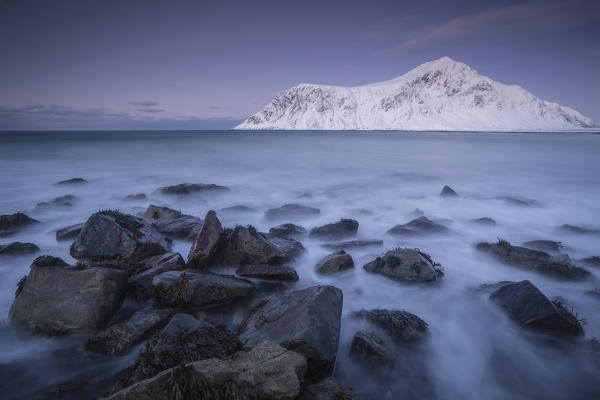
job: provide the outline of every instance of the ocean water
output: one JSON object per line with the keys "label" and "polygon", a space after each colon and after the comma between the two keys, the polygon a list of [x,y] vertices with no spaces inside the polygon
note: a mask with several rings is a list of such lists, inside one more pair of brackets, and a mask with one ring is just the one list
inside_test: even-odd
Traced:
{"label": "ocean water", "polygon": [[[392,399],[577,399],[600,398],[600,356],[588,342],[600,335],[600,297],[584,293],[600,285],[595,277],[582,282],[564,282],[502,264],[475,250],[475,243],[503,238],[514,244],[541,239],[561,241],[570,257],[577,259],[600,254],[600,236],[565,233],[555,228],[564,223],[600,229],[600,135],[584,133],[319,132],[224,132],[0,132],[0,215],[22,211],[43,222],[10,237],[0,238],[0,244],[16,241],[37,243],[42,252],[73,262],[68,253],[70,242],[55,242],[55,229],[84,221],[95,211],[109,208],[137,214],[150,203],[168,206],[202,218],[208,210],[243,205],[256,211],[236,214],[216,212],[225,226],[252,224],[263,232],[275,224],[264,219],[265,210],[291,202],[321,208],[320,216],[294,221],[308,228],[347,217],[359,220],[358,239],[384,239],[384,247],[349,251],[355,260],[356,269],[324,278],[314,272],[315,263],[329,252],[316,240],[303,239],[307,253],[294,263],[301,280],[288,289],[331,283],[344,292],[342,331],[335,374],[342,384],[353,387],[357,398]],[[0,257],[0,390],[5,398],[33,398],[50,386],[77,376],[109,376],[134,361],[140,345],[124,356],[112,358],[90,355],[81,348],[87,336],[45,337],[24,332],[10,324],[8,314],[18,280],[25,275],[34,256]],[[585,321],[585,337],[568,342],[551,340],[539,334],[521,331],[487,300],[490,294],[475,290],[483,283],[529,279],[549,297],[560,296]],[[349,316],[354,311],[377,307],[408,310],[429,323],[429,336],[419,343],[402,346],[392,344],[396,358],[393,370],[376,372],[365,370],[347,357],[354,332],[374,328]],[[443,266],[446,275],[435,285],[407,285],[364,272],[362,265],[393,247],[421,248]],[[415,218],[415,208],[446,225],[453,233],[441,236],[404,239],[385,236],[387,229]],[[232,191],[222,195],[175,197],[156,194],[157,187],[185,182],[227,185]],[[35,204],[68,194],[78,196],[72,208],[34,212]],[[89,183],[79,186],[54,186],[54,182],[75,177],[84,177]],[[460,194],[458,199],[439,198],[440,191],[447,183]],[[533,207],[511,205],[504,196],[536,200]],[[468,221],[487,216],[497,220],[496,227],[481,227]],[[191,243],[176,241],[173,248],[186,257]],[[150,201],[126,202],[124,196],[146,193]],[[599,269],[589,271],[600,277]]]}

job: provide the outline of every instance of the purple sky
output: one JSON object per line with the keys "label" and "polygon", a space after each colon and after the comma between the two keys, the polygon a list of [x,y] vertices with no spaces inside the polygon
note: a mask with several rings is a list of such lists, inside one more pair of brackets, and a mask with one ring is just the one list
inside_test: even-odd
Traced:
{"label": "purple sky", "polygon": [[571,107],[600,122],[600,1],[427,1],[275,1],[211,2],[174,0],[170,1],[0,0],[0,129],[200,129],[229,128],[266,105],[277,92],[303,82],[343,85],[355,85],[391,79],[422,63],[445,55],[466,63],[483,74],[506,84],[519,84],[541,98]]}

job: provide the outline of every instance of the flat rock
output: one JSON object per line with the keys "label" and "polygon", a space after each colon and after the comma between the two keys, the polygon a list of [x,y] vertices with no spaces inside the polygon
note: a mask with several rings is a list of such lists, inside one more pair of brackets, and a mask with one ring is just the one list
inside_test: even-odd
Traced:
{"label": "flat rock", "polygon": [[278,246],[256,231],[255,227],[249,226],[247,227],[237,226],[232,229],[225,229],[211,252],[210,261],[211,265],[233,266],[237,266],[245,264],[266,265],[279,265],[285,261],[287,257]]}
{"label": "flat rock", "polygon": [[376,368],[393,365],[394,360],[393,356],[394,352],[385,342],[385,341],[374,334],[361,331],[358,331],[354,336],[350,348],[350,353],[351,357],[367,367]]}
{"label": "flat rock", "polygon": [[458,195],[452,188],[447,185],[445,185],[440,193],[440,197],[454,197],[454,198],[458,197]]}
{"label": "flat rock", "polygon": [[256,209],[247,206],[241,205],[235,205],[237,206],[232,206],[223,208],[218,210],[220,212],[218,213],[227,214],[243,214],[256,212]]}
{"label": "flat rock", "polygon": [[580,260],[579,261],[587,265],[595,267],[600,267],[600,256],[593,256],[591,257],[584,258]]}
{"label": "flat rock", "polygon": [[32,243],[13,242],[5,245],[0,245],[0,256],[7,255],[19,255],[34,254],[40,251],[39,247]]}
{"label": "flat rock", "polygon": [[47,211],[52,209],[71,208],[73,204],[77,199],[77,197],[69,194],[55,198],[47,202],[43,202],[37,203],[34,209],[35,212]]}
{"label": "flat rock", "polygon": [[82,229],[85,223],[79,223],[73,225],[67,226],[56,231],[56,241],[63,241],[75,239]]}
{"label": "flat rock", "polygon": [[383,257],[379,257],[363,266],[364,270],[371,273],[378,273],[394,280],[406,282],[429,282],[434,280],[440,276],[441,272],[436,264],[432,261],[430,256],[420,251],[406,248],[399,248],[386,252]]}
{"label": "flat rock", "polygon": [[286,204],[280,207],[267,210],[264,217],[268,220],[295,219],[301,218],[305,218],[317,216],[320,214],[320,209],[312,207],[302,205],[298,204]]}
{"label": "flat rock", "polygon": [[423,216],[415,219],[405,224],[397,225],[385,233],[389,234],[403,236],[417,236],[431,234],[441,234],[449,232],[448,228],[440,224],[434,222],[430,220],[427,217]]}
{"label": "flat rock", "polygon": [[144,301],[153,297],[152,279],[157,275],[164,272],[182,270],[185,268],[185,262],[179,253],[168,253],[150,257],[139,262],[136,267],[137,273],[131,274],[128,280],[128,296],[138,301]]}
{"label": "flat rock", "polygon": [[323,247],[334,250],[343,249],[345,250],[350,249],[364,248],[377,247],[383,247],[383,240],[377,239],[363,239],[361,240],[353,240],[340,242],[328,243],[322,245]]}
{"label": "flat rock", "polygon": [[18,232],[28,226],[39,223],[39,221],[30,217],[23,213],[19,212],[14,214],[8,215],[0,215],[0,237],[10,235]]}
{"label": "flat rock", "polygon": [[316,238],[333,240],[345,238],[355,236],[357,232],[359,225],[358,221],[351,219],[340,219],[340,221],[330,223],[311,229],[309,236]]}
{"label": "flat rock", "polygon": [[135,194],[127,195],[124,199],[124,201],[147,201],[148,199],[147,195],[144,193],[137,193],[139,194]]}
{"label": "flat rock", "polygon": [[88,181],[82,178],[78,177],[74,178],[60,181],[55,183],[55,185],[79,185],[87,183]]}
{"label": "flat rock", "polygon": [[560,253],[562,246],[561,242],[559,242],[548,240],[535,240],[531,241],[522,242],[522,246],[532,249],[546,252],[551,253]]}
{"label": "flat rock", "polygon": [[280,265],[272,266],[274,265],[243,265],[237,268],[236,273],[238,275],[251,278],[289,282],[294,282],[299,280],[298,274],[294,268],[288,266]]}
{"label": "flat rock", "polygon": [[573,225],[568,224],[564,224],[560,226],[559,225],[558,229],[566,232],[578,234],[596,235],[600,234],[600,229],[596,229],[584,227]]}
{"label": "flat rock", "polygon": [[306,235],[307,233],[306,229],[302,226],[291,223],[286,223],[270,228],[269,233],[273,236],[285,238],[298,238]]}
{"label": "flat rock", "polygon": [[494,219],[487,217],[480,217],[482,218],[478,218],[470,220],[470,222],[481,225],[486,226],[496,226],[496,222]]}
{"label": "flat rock", "polygon": [[508,206],[509,205],[520,207],[540,207],[541,205],[539,202],[533,199],[524,198],[520,197],[506,196],[505,197],[501,197],[505,202]]}
{"label": "flat rock", "polygon": [[424,337],[427,333],[428,324],[420,318],[414,314],[401,310],[374,309],[372,310],[362,310],[354,314],[357,317],[364,317],[370,322],[382,329],[393,338],[399,341],[404,342],[418,340]]}
{"label": "flat rock", "polygon": [[341,271],[354,268],[354,262],[351,256],[343,250],[337,250],[320,260],[315,267],[315,270],[319,273],[325,275],[329,275]]}
{"label": "flat rock", "polygon": [[160,193],[168,195],[186,195],[200,193],[213,192],[217,192],[230,191],[227,187],[214,184],[187,183],[186,183],[174,185],[171,186],[161,187],[158,190]]}
{"label": "flat rock", "polygon": [[202,269],[211,261],[210,258],[216,245],[219,241],[223,232],[223,228],[215,212],[209,209],[204,219],[203,225],[195,238],[192,246],[188,255],[188,265],[192,268]]}

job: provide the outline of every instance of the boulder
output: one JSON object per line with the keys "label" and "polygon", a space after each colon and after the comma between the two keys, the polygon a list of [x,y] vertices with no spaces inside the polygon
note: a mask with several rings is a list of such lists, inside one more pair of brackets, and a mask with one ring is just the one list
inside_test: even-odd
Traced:
{"label": "boulder", "polygon": [[414,341],[423,338],[427,333],[428,324],[420,318],[414,314],[401,310],[374,309],[372,310],[361,310],[353,315],[366,318],[368,321],[382,329],[393,338],[402,342]]}
{"label": "boulder", "polygon": [[560,226],[559,225],[558,229],[566,232],[578,234],[590,234],[595,235],[600,234],[600,229],[596,229],[566,224],[564,224]]}
{"label": "boulder", "polygon": [[171,316],[176,312],[172,309],[166,308],[154,308],[150,305],[136,312],[128,318],[120,322],[114,324],[104,329],[88,339],[85,345],[87,350],[107,355],[114,355],[121,354],[128,350],[134,345],[149,337],[152,333],[166,323]]}
{"label": "boulder", "polygon": [[82,229],[85,223],[79,223],[73,225],[67,226],[56,231],[56,241],[63,241],[75,239]]}
{"label": "boulder", "polygon": [[198,193],[214,192],[218,192],[229,191],[227,187],[214,184],[181,183],[183,184],[171,185],[173,186],[160,187],[158,190],[160,193],[168,195],[186,195]]}
{"label": "boulder", "polygon": [[271,265],[242,265],[237,268],[236,273],[238,275],[250,278],[290,282],[294,282],[299,280],[298,274],[294,268],[288,266],[280,265],[275,266]]}
{"label": "boulder", "polygon": [[161,305],[179,307],[197,307],[227,303],[250,294],[254,291],[254,286],[250,281],[229,276],[206,273],[197,273],[188,270],[184,271],[168,271],[155,276],[152,281],[155,301]]}
{"label": "boulder", "polygon": [[454,198],[458,197],[458,195],[452,188],[447,185],[445,185],[442,190],[440,194],[440,197],[454,197]]}
{"label": "boulder", "polygon": [[168,222],[184,216],[180,211],[172,209],[167,207],[150,204],[146,209],[143,214],[140,215],[140,217],[149,222],[155,224],[164,222]]}
{"label": "boulder", "polygon": [[124,199],[124,201],[145,201],[149,199],[145,193],[137,193],[139,194],[135,194],[127,195]]}
{"label": "boulder", "polygon": [[166,254],[150,257],[139,262],[136,269],[138,272],[135,274],[131,274],[128,280],[128,290],[127,295],[138,301],[144,301],[153,297],[152,279],[157,275],[166,271],[181,270],[185,269],[185,262],[179,253],[166,253]]}
{"label": "boulder", "polygon": [[73,202],[77,200],[77,197],[69,194],[55,198],[47,202],[43,202],[37,203],[34,209],[35,212],[39,212],[46,211],[51,209],[72,208]]}
{"label": "boulder", "polygon": [[79,185],[87,183],[88,181],[82,178],[78,177],[74,178],[60,181],[55,183],[55,185]]}
{"label": "boulder", "polygon": [[286,204],[280,207],[267,210],[264,217],[268,220],[295,219],[312,217],[316,216],[320,214],[320,209],[297,204]]}
{"label": "boulder", "polygon": [[131,264],[151,256],[166,253],[170,247],[168,243],[160,233],[146,221],[131,215],[123,214],[117,211],[101,211],[92,215],[87,221],[71,246],[70,253],[72,257],[90,265],[100,265],[126,269],[130,268]]}
{"label": "boulder", "polygon": [[416,236],[432,234],[440,234],[449,232],[449,230],[444,226],[434,222],[430,220],[426,217],[422,216],[402,225],[397,225],[385,233],[389,234],[403,236]]}
{"label": "boulder", "polygon": [[350,400],[353,398],[349,388],[342,387],[333,377],[329,377],[320,382],[308,386],[304,388],[298,400]]}
{"label": "boulder", "polygon": [[235,228],[224,230],[211,253],[210,263],[214,265],[231,265],[236,266],[246,264],[253,264],[278,265],[286,260],[286,255],[272,242],[257,232],[255,228],[251,226],[246,227],[236,226]]}
{"label": "boulder", "polygon": [[480,217],[482,218],[472,219],[470,222],[484,226],[496,226],[496,222],[494,219],[487,217]]}
{"label": "boulder", "polygon": [[20,282],[9,314],[13,321],[33,331],[51,334],[57,334],[77,332],[94,332],[102,328],[111,318],[120,306],[125,295],[127,279],[125,272],[114,269],[94,267],[81,269],[68,266],[63,260],[48,256],[41,256],[31,266],[29,275]]}
{"label": "boulder", "polygon": [[277,247],[283,255],[283,259],[286,263],[297,259],[300,255],[306,251],[302,243],[292,238],[274,237],[270,235],[266,235],[260,234],[264,237],[271,243]]}
{"label": "boulder", "polygon": [[20,255],[33,254],[40,251],[39,247],[32,243],[13,242],[5,245],[0,245],[0,256],[7,255]]}
{"label": "boulder", "polygon": [[289,238],[300,237],[305,236],[307,232],[305,228],[301,226],[291,223],[286,223],[270,228],[269,232],[272,236],[276,237]]}
{"label": "boulder", "polygon": [[213,327],[210,323],[200,321],[191,315],[184,313],[178,313],[173,315],[169,322],[164,328],[161,333],[161,334],[173,337],[176,337],[180,335],[186,335],[195,331],[202,327]]}
{"label": "boulder", "polygon": [[333,240],[349,237],[355,236],[357,232],[359,224],[358,221],[351,219],[340,219],[340,221],[313,228],[309,234],[310,237]]}
{"label": "boulder", "polygon": [[32,218],[23,213],[19,212],[14,214],[8,215],[0,215],[0,237],[10,235],[15,233],[23,229],[28,226],[39,223],[39,221]]}
{"label": "boulder", "polygon": [[317,272],[324,275],[329,275],[341,271],[354,268],[354,262],[351,256],[343,250],[338,250],[328,255],[318,262],[315,268]]}
{"label": "boulder", "polygon": [[378,273],[394,280],[406,282],[432,282],[442,274],[438,264],[434,263],[429,255],[418,250],[405,248],[398,248],[387,252],[383,257],[379,257],[363,266],[364,270],[371,273]]}
{"label": "boulder", "polygon": [[318,381],[331,375],[335,364],[339,340],[343,297],[341,289],[331,286],[316,286],[285,293],[278,293],[272,297],[250,315],[240,328],[240,339],[247,347],[254,347],[266,340],[273,341],[288,349],[304,355],[308,361],[308,369],[305,379],[310,383]]}
{"label": "boulder", "polygon": [[394,352],[385,342],[385,341],[374,334],[366,333],[368,332],[358,331],[354,336],[350,348],[350,355],[351,357],[367,367],[376,368],[393,365],[394,360],[393,356]]}
{"label": "boulder", "polygon": [[530,249],[518,246],[512,246],[508,241],[500,240],[496,243],[487,243],[483,242],[476,245],[477,249],[491,255],[502,263],[528,270],[532,270],[541,273],[564,279],[580,279],[589,276],[589,272],[583,268],[574,266],[566,257],[554,257],[542,251]]}
{"label": "boulder", "polygon": [[532,249],[546,252],[551,253],[560,253],[562,247],[563,247],[561,242],[559,242],[548,240],[534,240],[532,241],[527,241],[522,243],[522,246]]}
{"label": "boulder", "polygon": [[183,214],[179,211],[167,208],[150,204],[142,216],[143,219],[153,224],[157,231],[171,238],[180,239],[193,240],[198,234],[201,229],[203,221],[200,218]]}
{"label": "boulder", "polygon": [[552,302],[536,287],[528,280],[502,286],[490,295],[490,300],[498,306],[511,319],[524,328],[542,331],[548,333],[566,335],[583,335],[583,330],[580,323],[576,317],[571,313],[559,302]]}
{"label": "boulder", "polygon": [[379,247],[383,246],[383,240],[377,239],[364,239],[362,240],[352,240],[348,241],[338,242],[323,244],[322,246],[326,248],[335,250],[344,249],[344,250],[349,249],[366,248],[375,247]]}
{"label": "boulder", "polygon": [[223,228],[215,212],[211,210],[209,210],[206,215],[202,226],[198,234],[195,238],[188,256],[188,265],[192,268],[202,269],[211,261],[210,258],[214,249],[223,233]]}

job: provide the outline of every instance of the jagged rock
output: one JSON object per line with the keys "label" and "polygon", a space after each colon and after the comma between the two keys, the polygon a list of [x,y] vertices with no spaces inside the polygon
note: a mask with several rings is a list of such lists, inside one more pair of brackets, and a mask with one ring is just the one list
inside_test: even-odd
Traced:
{"label": "jagged rock", "polygon": [[583,334],[583,330],[579,321],[559,302],[552,302],[536,287],[528,280],[502,286],[490,295],[490,300],[498,306],[513,320],[522,327],[525,328],[543,331],[548,333],[570,335],[579,335]]}
{"label": "jagged rock", "polygon": [[431,234],[437,234],[446,233],[450,231],[444,226],[434,222],[430,220],[426,217],[422,216],[402,225],[397,225],[388,231],[387,230],[387,234],[399,235],[404,236],[415,236]]}
{"label": "jagged rock", "polygon": [[496,222],[494,219],[487,217],[481,217],[483,218],[472,219],[470,222],[481,225],[488,226],[496,226]]}
{"label": "jagged rock", "polygon": [[60,181],[55,183],[55,185],[78,185],[83,184],[88,182],[88,181],[82,178],[78,177],[74,178]]}
{"label": "jagged rock", "polygon": [[395,280],[407,282],[429,282],[435,280],[441,273],[436,264],[432,261],[430,256],[420,251],[406,248],[399,248],[386,252],[383,257],[379,257],[363,266],[364,270],[368,272],[380,274]]}
{"label": "jagged rock", "polygon": [[128,285],[128,289],[127,293],[129,297],[141,302],[149,299],[153,297],[152,279],[157,275],[166,271],[181,270],[185,269],[185,262],[179,253],[167,253],[162,255],[154,256],[145,259],[138,263],[136,269],[137,273],[129,276]]}
{"label": "jagged rock", "polygon": [[364,317],[370,322],[381,328],[385,331],[392,337],[397,340],[404,342],[416,340],[423,338],[427,333],[428,324],[420,318],[414,314],[401,310],[374,309],[372,310],[362,310],[354,314],[356,317]]}
{"label": "jagged rock", "polygon": [[223,231],[210,256],[210,263],[216,265],[232,265],[236,266],[245,264],[268,265],[278,265],[286,261],[286,256],[276,245],[257,232],[253,226],[246,227],[238,226],[232,229],[227,229]]}
{"label": "jagged rock", "polygon": [[320,214],[320,209],[297,204],[286,204],[280,207],[267,210],[264,217],[268,220],[294,219],[312,217],[316,216]]}
{"label": "jagged rock", "polygon": [[134,345],[149,337],[153,332],[161,327],[176,312],[172,309],[164,308],[155,308],[148,306],[135,313],[125,320],[112,325],[99,332],[87,340],[86,345],[86,349],[90,351],[107,355],[114,355],[123,353]]}
{"label": "jagged rock", "polygon": [[139,194],[135,194],[127,195],[124,199],[124,201],[145,201],[149,199],[145,193],[137,193]]}
{"label": "jagged rock", "polygon": [[340,219],[340,221],[332,223],[326,224],[322,226],[311,229],[309,236],[324,239],[328,239],[332,240],[355,236],[357,232],[359,224],[358,221],[351,219]]}
{"label": "jagged rock", "polygon": [[352,396],[349,388],[342,387],[333,377],[329,377],[320,382],[308,386],[304,388],[298,400],[352,400]]}
{"label": "jagged rock", "polygon": [[77,197],[69,194],[55,198],[47,202],[43,202],[37,203],[34,209],[34,212],[38,212],[45,211],[50,209],[63,208],[72,208],[73,202],[77,200]]}
{"label": "jagged rock", "polygon": [[280,250],[284,257],[285,262],[293,261],[306,251],[302,243],[294,239],[290,238],[274,237],[267,235],[262,236],[266,238]]}
{"label": "jagged rock", "polygon": [[179,211],[167,208],[150,204],[142,216],[142,218],[153,224],[157,231],[171,238],[193,240],[198,234],[201,229],[203,223],[202,219],[189,215],[183,214]]}
{"label": "jagged rock", "polygon": [[308,361],[308,369],[305,379],[310,383],[323,379],[331,375],[335,362],[339,340],[343,296],[341,290],[332,286],[315,286],[304,289],[275,295],[268,300],[246,319],[240,329],[240,339],[246,346],[253,347],[265,340],[271,340],[290,350],[297,352],[305,356]]}
{"label": "jagged rock", "polygon": [[244,277],[261,279],[282,281],[289,282],[294,282],[300,280],[295,269],[291,267],[282,265],[275,266],[271,265],[243,265],[237,268],[236,273],[237,274]]}
{"label": "jagged rock", "polygon": [[28,226],[39,223],[39,221],[32,218],[23,213],[19,212],[14,214],[8,215],[0,215],[0,237],[10,235],[15,233],[23,229]]}
{"label": "jagged rock", "polygon": [[379,247],[383,246],[383,240],[377,239],[366,239],[362,240],[354,240],[341,242],[329,243],[321,245],[326,248],[335,250],[342,249],[346,250],[347,249],[363,248],[374,247]]}
{"label": "jagged rock", "polygon": [[170,195],[186,195],[196,193],[212,192],[216,192],[229,191],[227,187],[214,184],[204,184],[182,183],[183,184],[171,185],[173,186],[160,187],[158,190],[160,193]]}
{"label": "jagged rock", "polygon": [[184,307],[195,307],[227,303],[250,294],[254,291],[254,285],[249,281],[231,276],[203,273],[197,273],[188,270],[184,271],[170,271],[162,273],[154,277],[152,281],[152,285],[154,289],[154,296],[157,303],[165,306]]}
{"label": "jagged rock", "polygon": [[328,255],[318,262],[315,268],[318,273],[325,275],[331,274],[348,269],[354,269],[354,262],[351,256],[343,250],[338,250]]}
{"label": "jagged rock", "polygon": [[85,224],[86,223],[80,223],[72,225],[56,230],[56,241],[62,241],[71,240],[77,237],[80,232]]}
{"label": "jagged rock", "polygon": [[131,264],[151,256],[166,253],[170,247],[161,234],[145,220],[115,211],[101,211],[94,214],[89,218],[71,246],[70,253],[72,257],[90,265],[100,265],[126,269],[130,268]]}
{"label": "jagged rock", "polygon": [[383,339],[380,338],[373,334],[370,334],[359,330],[354,336],[350,348],[350,354],[352,358],[358,361],[362,364],[368,367],[376,368],[393,365],[394,360],[393,356],[394,352],[390,348]]}
{"label": "jagged rock", "polygon": [[562,247],[563,247],[561,243],[562,242],[558,242],[549,240],[536,240],[532,241],[527,241],[522,243],[522,246],[532,249],[547,252],[559,253]]}
{"label": "jagged rock", "polygon": [[40,251],[39,247],[32,243],[13,242],[6,245],[0,245],[0,256],[5,255],[18,255],[33,254]]}
{"label": "jagged rock", "polygon": [[211,210],[206,213],[202,227],[194,241],[188,256],[188,265],[192,268],[202,269],[211,261],[210,258],[216,245],[219,241],[223,233],[223,228],[215,212]]}
{"label": "jagged rock", "polygon": [[273,236],[277,237],[288,238],[300,237],[305,236],[307,232],[305,228],[301,226],[291,223],[286,223],[270,228],[269,233]]}
{"label": "jagged rock", "polygon": [[103,327],[120,306],[125,295],[127,278],[125,273],[118,270],[98,267],[81,269],[69,266],[61,259],[43,255],[34,261],[26,278],[20,282],[9,314],[13,321],[33,331],[52,334],[79,332],[94,332]]}
{"label": "jagged rock", "polygon": [[571,233],[582,234],[590,234],[595,235],[600,234],[600,229],[595,229],[566,224],[560,225],[557,229]]}
{"label": "jagged rock", "polygon": [[458,197],[458,195],[452,188],[447,185],[445,185],[442,190],[440,194],[440,197]]}
{"label": "jagged rock", "polygon": [[553,257],[547,253],[518,246],[513,246],[508,242],[504,240],[500,240],[496,243],[480,243],[476,245],[476,248],[491,255],[502,263],[528,270],[531,270],[542,273],[565,279],[579,279],[587,277],[589,273],[587,270],[573,265],[563,257],[559,258]]}

